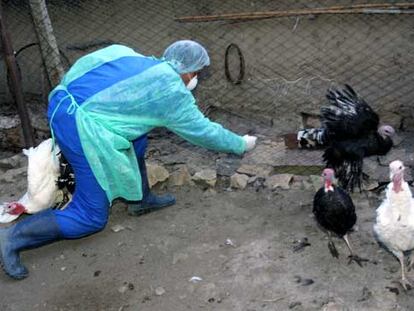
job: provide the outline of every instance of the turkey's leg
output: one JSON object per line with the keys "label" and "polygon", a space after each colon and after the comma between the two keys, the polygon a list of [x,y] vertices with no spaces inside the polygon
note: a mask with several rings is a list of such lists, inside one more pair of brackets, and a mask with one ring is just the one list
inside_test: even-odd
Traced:
{"label": "turkey's leg", "polygon": [[405,274],[405,267],[404,260],[404,256],[402,252],[394,251],[393,250],[394,255],[399,259],[401,267],[401,275],[402,275],[400,283],[405,290],[411,289],[413,287],[411,283],[408,280]]}
{"label": "turkey's leg", "polygon": [[362,267],[362,262],[368,262],[369,260],[365,258],[362,258],[354,254],[354,253],[351,246],[348,238],[348,234],[345,234],[343,237],[344,241],[345,241],[348,248],[350,252],[350,255],[348,256],[349,260],[348,264],[349,264],[353,261],[355,261],[358,265]]}

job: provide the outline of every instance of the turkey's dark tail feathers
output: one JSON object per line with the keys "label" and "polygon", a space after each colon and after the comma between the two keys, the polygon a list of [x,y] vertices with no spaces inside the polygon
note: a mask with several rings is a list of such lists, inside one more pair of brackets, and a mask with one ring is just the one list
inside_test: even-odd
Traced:
{"label": "turkey's dark tail feathers", "polygon": [[352,192],[357,188],[361,191],[362,189],[362,169],[363,161],[362,159],[358,160],[348,161],[343,159],[341,153],[335,147],[331,146],[325,150],[323,155],[323,159],[326,164],[326,166],[334,169],[336,178],[338,179],[339,184],[342,188]]}
{"label": "turkey's dark tail feathers", "polygon": [[355,188],[358,188],[361,193],[362,189],[362,167],[363,161],[361,160],[357,160],[355,161],[351,161],[349,165],[351,169],[350,170],[347,182],[347,187],[345,188],[351,192],[353,192]]}
{"label": "turkey's dark tail feathers", "polygon": [[335,169],[335,172],[342,165],[344,161],[340,152],[336,147],[330,146],[324,152],[322,156],[323,160],[326,164],[326,166]]}
{"label": "turkey's dark tail feathers", "polygon": [[336,175],[338,179],[340,186],[344,189],[350,192],[354,192],[354,189],[359,189],[360,193],[362,190],[362,185],[363,175],[362,168],[363,160],[356,160],[354,161],[344,161],[341,166],[336,169]]}

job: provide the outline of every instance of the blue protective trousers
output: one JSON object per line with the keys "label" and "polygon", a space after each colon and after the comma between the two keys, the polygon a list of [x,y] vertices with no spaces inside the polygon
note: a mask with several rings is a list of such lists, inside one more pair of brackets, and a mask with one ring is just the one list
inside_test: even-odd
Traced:
{"label": "blue protective trousers", "polygon": [[[68,94],[64,91],[57,91],[50,100],[48,112],[48,119],[54,112],[52,127],[56,141],[65,157],[72,167],[75,174],[76,188],[72,200],[64,210],[54,210],[55,216],[63,238],[70,239],[78,238],[92,234],[103,229],[107,223],[110,204],[105,192],[96,179],[86,158],[83,151],[77,129],[75,115],[73,107],[70,108],[71,102],[70,98],[65,99],[58,105],[62,98]],[[134,149],[138,157],[144,157],[145,151],[148,143],[146,134],[133,141]]]}

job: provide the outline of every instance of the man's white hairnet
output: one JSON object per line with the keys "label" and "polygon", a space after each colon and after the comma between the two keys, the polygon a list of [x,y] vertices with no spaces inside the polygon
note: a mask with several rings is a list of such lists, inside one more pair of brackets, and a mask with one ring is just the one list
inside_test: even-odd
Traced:
{"label": "man's white hairnet", "polygon": [[197,42],[189,40],[179,40],[168,46],[164,53],[163,57],[172,64],[175,68],[180,74],[199,71],[206,66],[210,66],[210,60],[207,52],[205,48]]}

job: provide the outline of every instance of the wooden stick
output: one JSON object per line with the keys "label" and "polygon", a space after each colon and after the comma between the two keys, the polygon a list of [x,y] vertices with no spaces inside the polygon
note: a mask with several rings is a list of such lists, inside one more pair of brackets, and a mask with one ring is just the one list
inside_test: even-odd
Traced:
{"label": "wooden stick", "polygon": [[403,13],[414,14],[413,10],[405,11],[403,9],[414,9],[414,3],[398,3],[394,4],[364,4],[345,6],[336,6],[324,8],[304,9],[277,11],[251,12],[243,13],[231,13],[214,15],[196,16],[189,16],[176,18],[175,21],[182,22],[206,22],[215,21],[238,20],[250,20],[280,17],[298,16],[305,15],[334,14],[399,14]]}
{"label": "wooden stick", "polygon": [[4,60],[7,68],[10,75],[11,85],[11,91],[13,94],[17,106],[17,110],[21,121],[25,148],[29,147],[34,146],[34,135],[29,116],[28,110],[24,99],[20,76],[18,69],[17,64],[13,50],[9,32],[6,28],[6,21],[5,23],[2,7],[0,2],[0,34],[1,40],[4,56]]}

